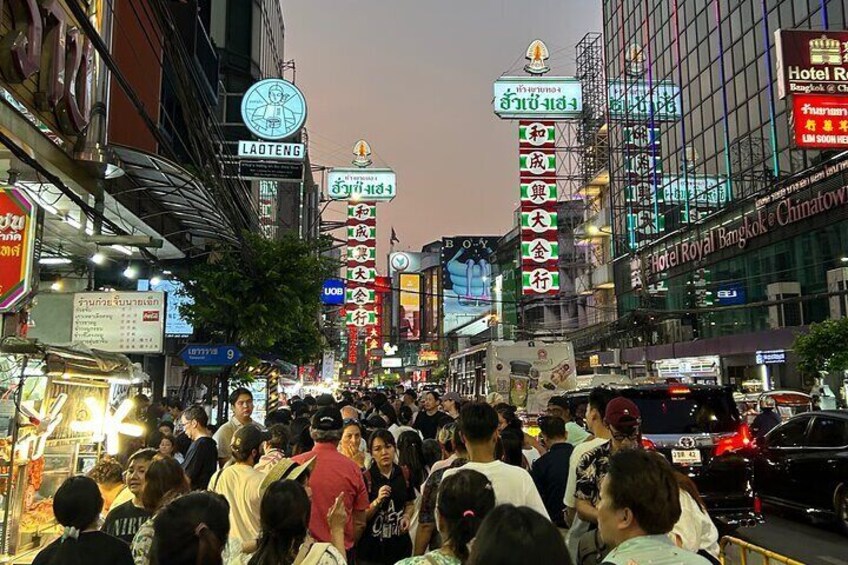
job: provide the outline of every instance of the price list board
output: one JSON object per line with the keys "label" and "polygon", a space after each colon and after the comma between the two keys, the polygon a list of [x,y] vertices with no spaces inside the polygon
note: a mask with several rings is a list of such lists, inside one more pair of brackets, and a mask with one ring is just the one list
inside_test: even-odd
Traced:
{"label": "price list board", "polygon": [[128,353],[162,353],[164,343],[165,303],[165,292],[96,292],[94,293],[78,293],[74,294],[72,333],[72,342],[82,343],[92,348],[111,352]]}

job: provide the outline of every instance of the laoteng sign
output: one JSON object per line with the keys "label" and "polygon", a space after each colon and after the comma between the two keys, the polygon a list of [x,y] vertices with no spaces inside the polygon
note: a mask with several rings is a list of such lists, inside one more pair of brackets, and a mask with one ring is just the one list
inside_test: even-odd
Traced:
{"label": "laoteng sign", "polygon": [[305,98],[302,92],[293,84],[283,79],[265,79],[252,85],[243,96],[241,107],[241,113],[244,124],[254,135],[265,140],[276,141],[288,138],[296,134],[303,126],[306,119],[307,109]]}
{"label": "laoteng sign", "polygon": [[576,118],[582,114],[582,91],[580,83],[577,79],[570,77],[502,77],[494,82],[494,113],[502,119],[553,119]]}
{"label": "laoteng sign", "polygon": [[333,200],[391,201],[396,196],[397,190],[395,172],[389,169],[362,169],[337,168],[330,170],[328,176],[328,197]]}

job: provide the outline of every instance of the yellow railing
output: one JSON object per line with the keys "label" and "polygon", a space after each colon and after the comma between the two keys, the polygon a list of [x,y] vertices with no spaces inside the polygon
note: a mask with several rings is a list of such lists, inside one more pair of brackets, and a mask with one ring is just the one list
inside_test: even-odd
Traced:
{"label": "yellow railing", "polygon": [[752,544],[737,538],[726,536],[720,540],[720,561],[722,565],[770,565],[774,564],[791,565],[804,565],[806,564],[761,547]]}

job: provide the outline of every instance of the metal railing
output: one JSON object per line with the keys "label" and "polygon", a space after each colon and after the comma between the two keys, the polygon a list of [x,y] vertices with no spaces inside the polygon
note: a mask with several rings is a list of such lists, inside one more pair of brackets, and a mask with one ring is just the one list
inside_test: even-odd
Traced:
{"label": "metal railing", "polygon": [[719,559],[722,565],[770,565],[774,564],[791,565],[805,565],[803,563],[772,551],[755,545],[735,537],[725,536],[720,541],[720,552]]}

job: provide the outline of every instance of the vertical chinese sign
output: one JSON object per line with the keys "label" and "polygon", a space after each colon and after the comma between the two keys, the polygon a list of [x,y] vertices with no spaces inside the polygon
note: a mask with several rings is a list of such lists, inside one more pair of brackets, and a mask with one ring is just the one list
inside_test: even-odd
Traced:
{"label": "vertical chinese sign", "polygon": [[346,323],[349,331],[348,360],[349,364],[355,364],[360,335],[368,338],[377,328],[377,314],[375,284],[377,275],[376,268],[376,205],[372,202],[359,202],[349,201],[348,206],[346,229],[347,233],[347,246],[346,275],[347,283],[345,300],[346,310]]}
{"label": "vertical chinese sign", "polygon": [[624,192],[627,209],[626,223],[630,249],[638,249],[651,241],[664,231],[665,216],[659,208],[664,205],[664,196],[660,188],[662,184],[662,167],[659,129],[643,124],[623,126],[624,172]]}
{"label": "vertical chinese sign", "polygon": [[31,279],[34,254],[35,226],[36,220],[34,204],[20,189],[12,187],[0,188],[0,312],[12,312],[31,290]]}
{"label": "vertical chinese sign", "polygon": [[559,292],[557,198],[556,175],[556,127],[553,121],[523,121],[519,121],[520,197],[522,288],[524,295],[535,295],[554,294]]}

